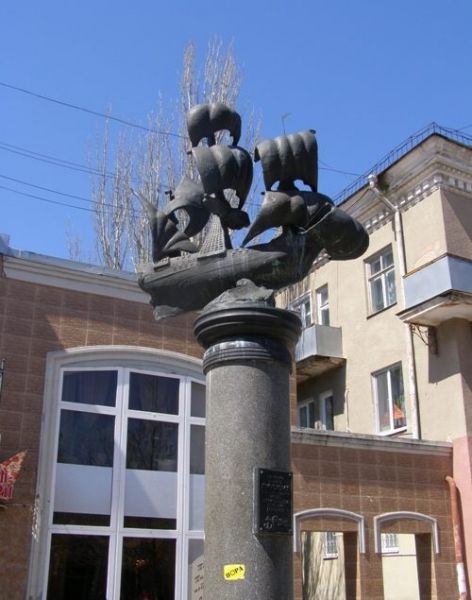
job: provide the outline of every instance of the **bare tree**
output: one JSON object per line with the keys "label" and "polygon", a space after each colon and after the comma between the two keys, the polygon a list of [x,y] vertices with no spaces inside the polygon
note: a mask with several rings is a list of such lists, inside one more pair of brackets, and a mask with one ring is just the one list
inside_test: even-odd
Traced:
{"label": "bare tree", "polygon": [[[95,226],[97,249],[100,262],[111,268],[122,269],[127,267],[138,268],[139,264],[150,260],[151,246],[148,205],[161,206],[167,202],[166,193],[175,188],[183,174],[196,180],[197,174],[188,153],[190,146],[186,131],[185,115],[191,106],[204,102],[222,102],[233,108],[239,96],[241,85],[241,71],[237,64],[232,43],[225,49],[221,40],[215,37],[210,40],[203,68],[198,67],[194,43],[189,43],[184,49],[179,98],[174,104],[174,110],[166,111],[161,98],[157,112],[149,117],[149,132],[130,141],[121,137],[116,146],[115,151],[111,152],[110,136],[106,130],[99,163],[99,174],[93,182],[92,197],[95,202]],[[250,114],[246,148],[253,149],[261,124]]]}
{"label": "bare tree", "polygon": [[92,197],[95,203],[95,228],[97,253],[101,263],[112,269],[122,269],[125,263],[128,249],[127,227],[129,218],[132,212],[131,195],[131,178],[132,160],[130,150],[123,137],[119,139],[112,171],[110,167],[109,134],[106,127],[102,149],[97,168],[99,175],[94,179],[92,187]]}

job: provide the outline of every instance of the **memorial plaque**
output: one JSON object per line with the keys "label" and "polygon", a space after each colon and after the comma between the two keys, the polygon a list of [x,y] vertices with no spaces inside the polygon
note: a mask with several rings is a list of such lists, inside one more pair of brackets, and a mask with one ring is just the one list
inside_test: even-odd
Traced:
{"label": "memorial plaque", "polygon": [[259,534],[292,534],[292,473],[290,472],[269,470],[265,469],[255,469],[255,480],[254,533]]}

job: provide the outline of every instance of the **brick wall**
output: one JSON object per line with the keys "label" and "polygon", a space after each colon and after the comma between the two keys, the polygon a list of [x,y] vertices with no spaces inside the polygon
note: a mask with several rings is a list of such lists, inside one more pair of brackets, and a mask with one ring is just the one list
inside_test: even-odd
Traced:
{"label": "brick wall", "polygon": [[[431,555],[431,526],[423,521],[402,520],[388,523],[382,531],[417,534],[417,559],[420,574],[431,573],[431,587],[424,583],[420,586],[423,591],[422,599],[456,600],[458,596],[456,584],[453,539],[448,488],[444,479],[452,470],[452,457],[421,452],[411,453],[373,449],[326,445],[313,433],[311,443],[296,443],[291,447],[294,473],[294,512],[319,508],[332,508],[348,510],[364,516],[366,523],[366,553],[355,555],[352,549],[352,533],[357,527],[356,522],[335,518],[324,519],[314,518],[302,521],[301,529],[308,531],[343,531],[349,559],[346,564],[348,591],[347,599],[383,600],[383,587],[381,557],[374,552],[373,517],[387,512],[410,511],[434,517],[438,520],[440,555]],[[295,558],[295,600],[302,600],[300,555]]]}
{"label": "brick wall", "polygon": [[0,359],[5,358],[5,373],[0,405],[0,461],[23,449],[28,451],[24,466],[16,485],[13,499],[6,508],[0,508],[0,583],[1,597],[11,600],[24,600],[25,594],[33,520],[33,510],[36,481],[46,358],[48,352],[81,346],[104,345],[131,345],[172,351],[199,357],[202,353],[192,334],[193,314],[170,319],[161,324],[155,322],[149,305],[28,283],[0,276]]}

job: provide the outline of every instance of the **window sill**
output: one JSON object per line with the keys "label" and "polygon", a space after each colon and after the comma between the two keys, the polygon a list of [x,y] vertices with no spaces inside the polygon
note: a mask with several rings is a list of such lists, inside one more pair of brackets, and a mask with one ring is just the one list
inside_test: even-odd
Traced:
{"label": "window sill", "polygon": [[398,303],[399,302],[395,302],[381,309],[374,312],[370,312],[367,316],[366,318],[369,319],[384,312],[397,305]]}
{"label": "window sill", "polygon": [[384,437],[387,437],[394,436],[407,431],[407,426],[393,430],[383,431],[379,431],[378,430],[377,435]]}

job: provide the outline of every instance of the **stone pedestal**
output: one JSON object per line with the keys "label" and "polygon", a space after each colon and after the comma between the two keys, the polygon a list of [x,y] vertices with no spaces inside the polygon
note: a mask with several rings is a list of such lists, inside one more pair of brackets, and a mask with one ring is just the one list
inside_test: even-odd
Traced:
{"label": "stone pedestal", "polygon": [[292,360],[291,353],[301,331],[300,319],[294,313],[264,305],[238,304],[206,312],[195,321],[195,334],[200,344],[205,348],[204,365],[207,381],[205,560],[204,600],[292,600],[292,533],[260,533],[255,524],[255,512],[258,499],[254,479],[256,469],[291,472],[290,448],[289,379]]}

